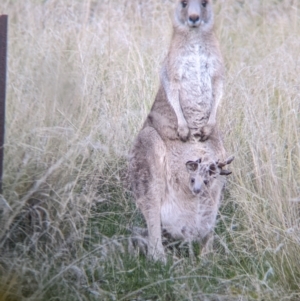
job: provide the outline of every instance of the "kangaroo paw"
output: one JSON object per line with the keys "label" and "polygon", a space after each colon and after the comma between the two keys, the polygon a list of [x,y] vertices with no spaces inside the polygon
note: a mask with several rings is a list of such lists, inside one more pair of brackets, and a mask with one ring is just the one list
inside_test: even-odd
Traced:
{"label": "kangaroo paw", "polygon": [[206,141],[212,133],[214,128],[214,126],[208,125],[204,126],[201,130],[200,137],[200,141]]}
{"label": "kangaroo paw", "polygon": [[182,126],[178,126],[178,135],[181,140],[185,142],[186,141],[187,141],[189,137],[190,131],[187,125],[180,125]]}

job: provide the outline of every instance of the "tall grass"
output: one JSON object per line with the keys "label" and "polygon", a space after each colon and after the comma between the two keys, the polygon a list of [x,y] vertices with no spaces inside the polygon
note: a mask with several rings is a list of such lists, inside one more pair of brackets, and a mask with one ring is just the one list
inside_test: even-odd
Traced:
{"label": "tall grass", "polygon": [[300,6],[298,2],[285,0],[215,1],[216,32],[219,38],[227,70],[224,99],[217,115],[228,154],[234,154],[233,173],[228,184],[215,232],[215,253],[203,258],[191,259],[185,253],[169,250],[167,266],[147,261],[142,254],[132,254],[128,229],[132,225],[144,225],[144,221],[122,183],[126,167],[127,153],[153,102],[158,86],[160,65],[168,47],[171,31],[171,15],[175,1],[67,0],[33,0],[19,1],[5,0],[0,2],[0,13],[9,14],[9,45],[5,164],[1,203],[0,238],[0,300],[235,300],[300,300],[300,294],[300,95]]}

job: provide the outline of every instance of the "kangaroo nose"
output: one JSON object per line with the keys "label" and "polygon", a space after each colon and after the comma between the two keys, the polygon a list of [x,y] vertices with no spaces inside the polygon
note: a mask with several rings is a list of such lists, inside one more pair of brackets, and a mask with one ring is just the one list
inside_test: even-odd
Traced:
{"label": "kangaroo nose", "polygon": [[194,14],[189,16],[189,21],[195,24],[198,20],[199,22],[200,17],[199,19],[199,15]]}
{"label": "kangaroo nose", "polygon": [[201,190],[200,188],[196,188],[198,189],[194,189],[193,191],[195,195],[199,194]]}

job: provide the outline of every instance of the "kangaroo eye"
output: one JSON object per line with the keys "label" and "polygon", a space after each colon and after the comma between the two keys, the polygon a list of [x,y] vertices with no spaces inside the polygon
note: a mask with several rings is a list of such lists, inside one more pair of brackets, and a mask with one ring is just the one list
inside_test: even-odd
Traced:
{"label": "kangaroo eye", "polygon": [[208,183],[208,180],[204,180],[204,184],[207,185],[208,185],[209,181]]}
{"label": "kangaroo eye", "polygon": [[182,1],[181,3],[183,8],[185,8],[187,5],[187,1]]}
{"label": "kangaroo eye", "polygon": [[203,1],[202,4],[203,7],[206,7],[207,3],[207,1]]}
{"label": "kangaroo eye", "polygon": [[193,177],[191,180],[192,185],[193,183],[194,185],[195,180]]}

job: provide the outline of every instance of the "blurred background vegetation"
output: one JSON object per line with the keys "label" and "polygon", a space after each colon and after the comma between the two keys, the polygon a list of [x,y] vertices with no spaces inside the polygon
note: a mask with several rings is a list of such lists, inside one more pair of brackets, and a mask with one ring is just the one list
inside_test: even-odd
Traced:
{"label": "blurred background vegetation", "polygon": [[300,300],[300,294],[300,136],[300,2],[295,0],[214,0],[216,28],[226,67],[226,80],[223,101],[218,113],[219,123],[228,154],[234,154],[236,159],[232,165],[233,174],[226,188],[225,199],[220,211],[215,232],[215,252],[204,258],[192,258],[177,250],[169,250],[167,266],[147,261],[142,254],[130,252],[130,225],[144,226],[144,222],[124,184],[127,154],[150,109],[158,87],[160,65],[168,49],[172,27],[171,22],[175,1],[167,0],[44,0],[1,0],[0,14],[9,14],[8,82],[7,95],[5,160],[3,195],[0,200],[0,300],[14,301],[25,300],[226,300]]}

